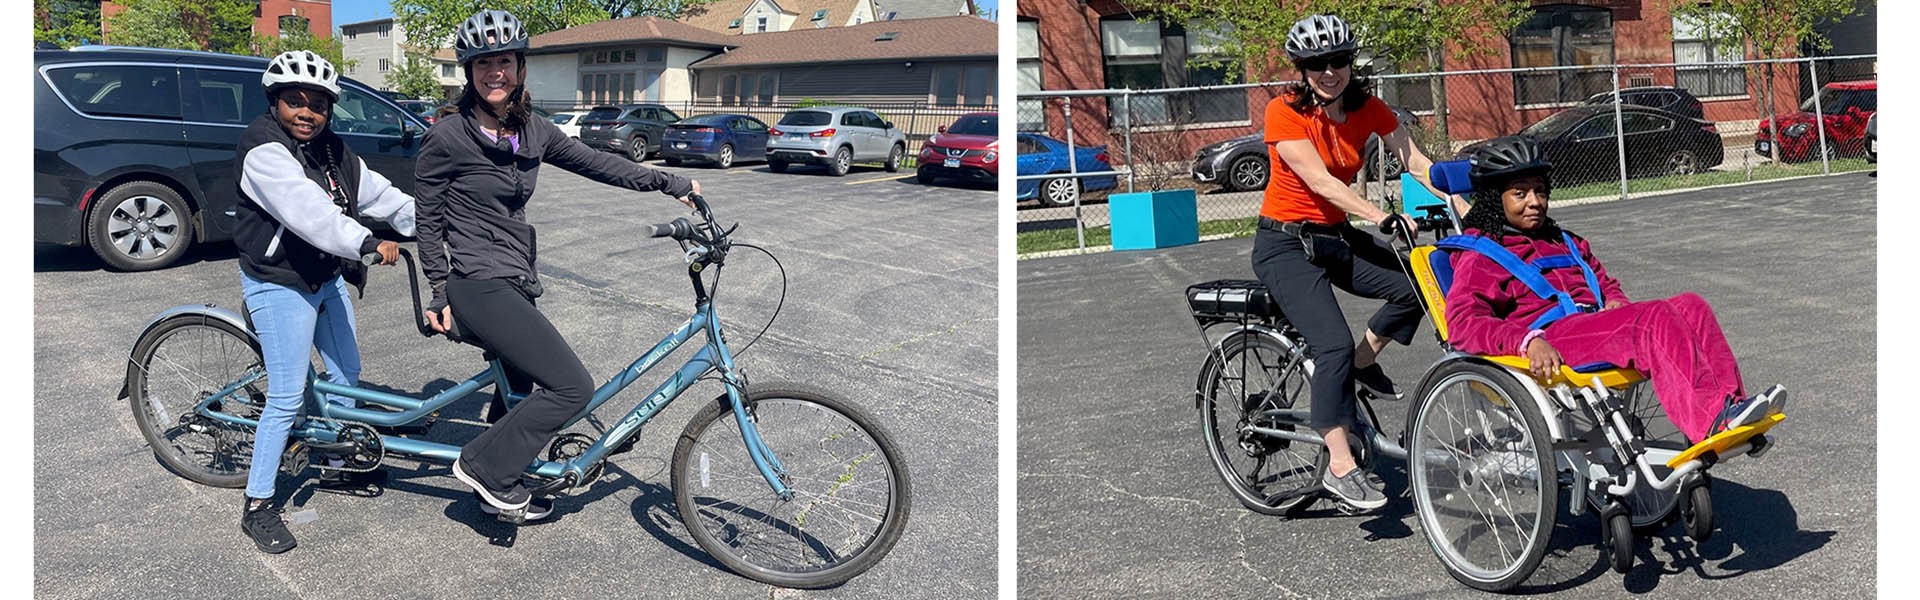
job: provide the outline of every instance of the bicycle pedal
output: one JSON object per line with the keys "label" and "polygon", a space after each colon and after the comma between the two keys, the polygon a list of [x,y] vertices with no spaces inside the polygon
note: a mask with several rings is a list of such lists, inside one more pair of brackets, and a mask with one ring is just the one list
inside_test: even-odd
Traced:
{"label": "bicycle pedal", "polygon": [[504,510],[500,511],[496,516],[496,520],[515,525],[522,525],[526,523],[528,511],[525,507],[520,509]]}
{"label": "bicycle pedal", "polygon": [[1359,507],[1343,501],[1337,501],[1335,507],[1337,511],[1346,516],[1355,516],[1369,513],[1378,510]]}

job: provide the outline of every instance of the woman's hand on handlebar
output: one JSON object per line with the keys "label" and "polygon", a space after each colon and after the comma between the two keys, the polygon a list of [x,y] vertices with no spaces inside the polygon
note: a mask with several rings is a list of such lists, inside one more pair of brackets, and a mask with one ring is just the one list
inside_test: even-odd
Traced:
{"label": "woman's hand on handlebar", "polygon": [[691,197],[695,195],[701,195],[701,187],[698,180],[691,180],[691,190],[688,195],[677,198],[682,204],[693,210],[698,210],[698,206],[692,201]]}
{"label": "woman's hand on handlebar", "polygon": [[378,264],[383,265],[392,265],[397,263],[399,246],[396,242],[388,240],[383,240],[376,246],[376,252],[380,255],[381,259]]}
{"label": "woman's hand on handlebar", "polygon": [[452,325],[452,321],[451,306],[443,307],[438,311],[430,309],[424,311],[425,318],[429,326],[436,332],[441,333],[445,333],[449,331]]}

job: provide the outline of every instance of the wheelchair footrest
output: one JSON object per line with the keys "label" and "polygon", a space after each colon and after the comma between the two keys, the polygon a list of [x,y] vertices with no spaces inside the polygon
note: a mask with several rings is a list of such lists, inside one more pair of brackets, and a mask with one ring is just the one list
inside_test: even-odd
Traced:
{"label": "wheelchair footrest", "polygon": [[1782,413],[1774,413],[1756,423],[1735,427],[1705,439],[1684,450],[1666,463],[1668,467],[1676,469],[1687,462],[1708,457],[1709,464],[1725,457],[1726,452],[1752,442],[1757,446],[1748,450],[1756,455],[1763,452],[1768,443],[1759,441],[1764,439],[1761,435],[1769,430],[1787,417]]}

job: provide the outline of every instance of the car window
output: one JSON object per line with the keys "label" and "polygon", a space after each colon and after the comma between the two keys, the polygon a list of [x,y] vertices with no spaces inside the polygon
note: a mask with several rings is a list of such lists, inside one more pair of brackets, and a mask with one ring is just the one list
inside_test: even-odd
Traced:
{"label": "car window", "polygon": [[1615,130],[1613,116],[1609,114],[1596,116],[1588,119],[1580,125],[1574,134],[1574,139],[1590,139],[1613,136]]}
{"label": "car window", "polygon": [[657,110],[660,120],[669,123],[675,123],[680,121],[681,119],[679,115],[671,110],[666,108],[658,108]]}
{"label": "car window", "polygon": [[260,76],[254,72],[208,69],[196,69],[198,91],[188,92],[197,95],[198,112],[192,119],[199,122],[233,124],[246,124],[254,117],[266,111],[267,101],[259,85]]}
{"label": "car window", "polygon": [[351,87],[342,87],[340,101],[335,105],[330,128],[337,133],[355,133],[400,136],[403,120],[400,112],[373,95]]}
{"label": "car window", "polygon": [[52,84],[77,109],[87,115],[168,119],[181,119],[180,94],[176,70],[172,67],[117,65],[94,66],[50,69],[47,74]]}
{"label": "car window", "polygon": [[947,133],[959,135],[971,135],[994,136],[998,131],[997,116],[988,116],[984,115],[963,117],[947,128]]}
{"label": "car window", "polygon": [[864,126],[863,120],[857,112],[847,112],[841,114],[839,124],[843,126]]}
{"label": "car window", "polygon": [[736,123],[740,130],[750,132],[759,133],[768,131],[768,126],[762,122],[756,119],[748,117],[737,119]]}
{"label": "car window", "polygon": [[791,112],[783,116],[777,124],[792,126],[814,126],[831,125],[833,117],[831,113],[822,111],[806,110],[800,110]]}
{"label": "car window", "polygon": [[618,117],[620,113],[620,109],[611,107],[602,107],[593,109],[587,114],[585,118],[591,120],[612,120]]}
{"label": "car window", "polygon": [[1623,115],[1622,120],[1623,127],[1627,134],[1635,134],[1655,132],[1667,130],[1673,128],[1673,121],[1657,115],[1635,113]]}
{"label": "car window", "polygon": [[552,122],[558,125],[565,125],[570,119],[572,115],[562,114],[557,114],[552,117]]}
{"label": "car window", "polygon": [[1036,139],[1027,137],[1021,137],[1018,141],[1018,147],[1017,151],[1021,154],[1038,154],[1047,152],[1046,147]]}

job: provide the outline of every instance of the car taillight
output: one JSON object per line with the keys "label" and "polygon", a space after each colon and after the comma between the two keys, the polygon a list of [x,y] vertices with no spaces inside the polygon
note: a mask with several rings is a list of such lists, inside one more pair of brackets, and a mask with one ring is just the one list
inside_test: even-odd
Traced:
{"label": "car taillight", "polygon": [[774,136],[779,136],[784,135],[784,132],[776,128],[769,128],[769,135]]}
{"label": "car taillight", "polygon": [[1096,161],[1103,163],[1110,163],[1108,154],[1104,152],[1100,152],[1095,155]]}
{"label": "car taillight", "polygon": [[823,130],[814,132],[808,135],[815,138],[826,137],[831,137],[835,135],[837,130],[833,128],[829,128]]}
{"label": "car taillight", "polygon": [[693,132],[698,133],[717,133],[719,129],[712,127],[706,127],[697,127],[692,129]]}
{"label": "car taillight", "polygon": [[1718,132],[1717,127],[1714,123],[1708,122],[1703,124],[1703,130],[1707,132],[1717,134]]}

